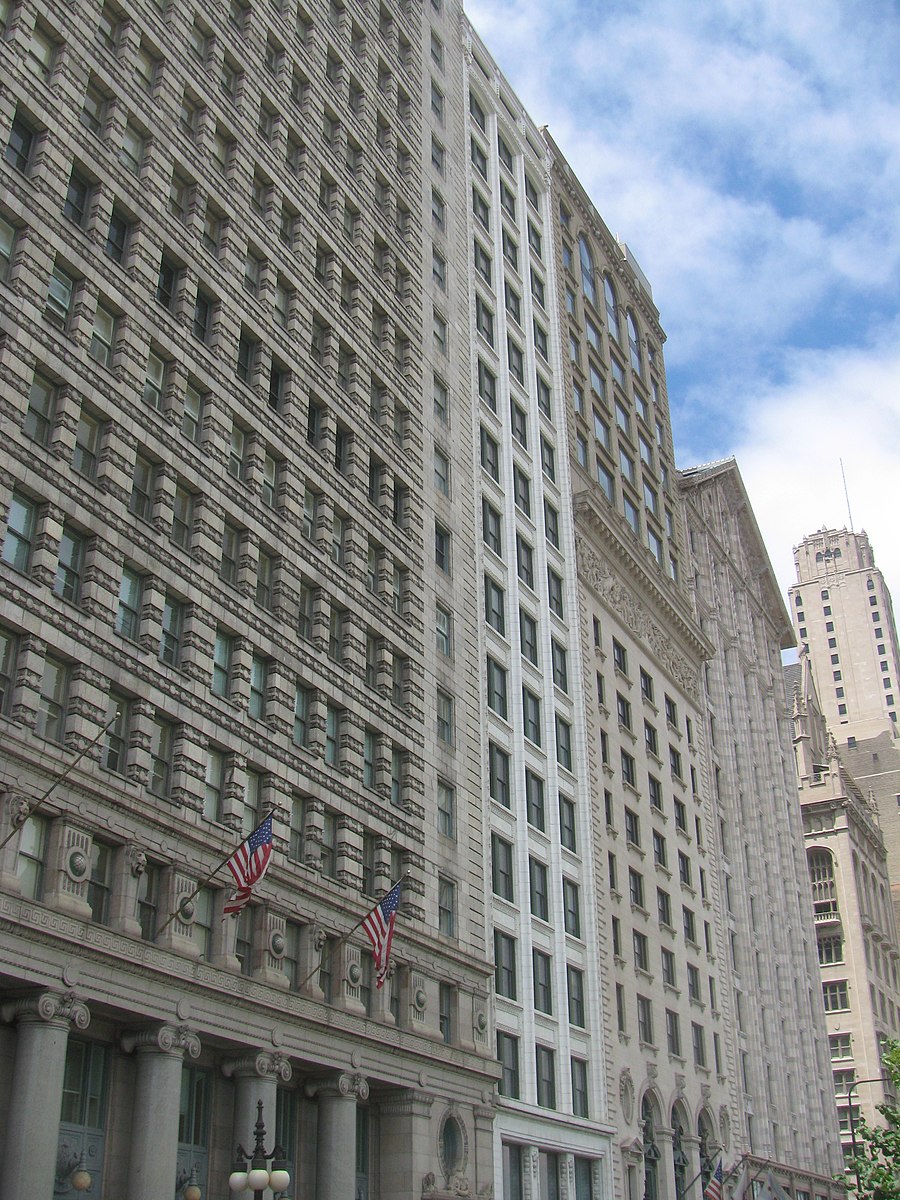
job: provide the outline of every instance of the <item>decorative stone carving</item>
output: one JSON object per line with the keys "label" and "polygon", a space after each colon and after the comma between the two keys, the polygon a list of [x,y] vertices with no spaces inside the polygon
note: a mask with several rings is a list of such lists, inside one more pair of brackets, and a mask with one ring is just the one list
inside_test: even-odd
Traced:
{"label": "decorative stone carving", "polygon": [[6,793],[6,804],[11,826],[15,828],[21,828],[30,813],[31,806],[25,796],[18,792],[9,789]]}
{"label": "decorative stone carving", "polygon": [[620,1102],[623,1116],[626,1122],[630,1123],[633,1119],[635,1094],[633,1081],[629,1069],[625,1067],[620,1074],[619,1087]]}
{"label": "decorative stone carving", "polygon": [[272,1076],[284,1083],[290,1082],[293,1072],[288,1056],[280,1052],[260,1051],[254,1055],[248,1055],[223,1061],[221,1070],[227,1079],[236,1076],[255,1076],[261,1078]]}
{"label": "decorative stone carving", "polygon": [[127,1053],[138,1052],[154,1052],[170,1054],[174,1056],[185,1054],[192,1059],[199,1057],[201,1047],[199,1037],[185,1025],[176,1026],[169,1024],[163,1025],[123,1034],[121,1040],[122,1049]]}
{"label": "decorative stone carving", "polygon": [[145,852],[135,844],[130,844],[127,849],[127,857],[130,870],[133,876],[139,877],[145,872],[147,864],[147,856]]}
{"label": "decorative stone carving", "polygon": [[86,1005],[71,990],[63,994],[46,992],[6,1003],[0,1009],[0,1014],[4,1021],[11,1022],[21,1017],[36,1018],[48,1022],[72,1022],[79,1031],[87,1029],[90,1023],[90,1012]]}
{"label": "decorative stone carving", "polygon": [[720,1109],[719,1117],[720,1135],[721,1148],[726,1151],[730,1149],[731,1132],[730,1117],[727,1108],[723,1105]]}
{"label": "decorative stone carving", "polygon": [[323,1093],[335,1094],[346,1097],[354,1096],[359,1100],[367,1100],[369,1093],[369,1083],[361,1073],[345,1073],[335,1076],[331,1076],[318,1080],[311,1080],[306,1083],[304,1089],[307,1096],[311,1098]]}
{"label": "decorative stone carving", "polygon": [[71,852],[65,861],[65,870],[72,882],[77,883],[83,882],[87,875],[89,870],[89,861],[86,855],[79,848]]}
{"label": "decorative stone carving", "polygon": [[286,947],[286,942],[283,933],[275,929],[270,935],[269,942],[269,950],[272,956],[277,959],[283,958]]}

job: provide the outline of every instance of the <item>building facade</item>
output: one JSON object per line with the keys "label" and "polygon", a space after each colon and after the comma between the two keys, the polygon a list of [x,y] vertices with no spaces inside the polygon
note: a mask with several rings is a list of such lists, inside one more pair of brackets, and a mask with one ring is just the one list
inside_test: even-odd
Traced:
{"label": "building facade", "polygon": [[841,743],[852,735],[859,739],[879,734],[888,720],[896,728],[900,659],[891,596],[881,571],[876,567],[872,548],[865,532],[823,529],[804,538],[794,551],[797,582],[789,590],[791,613],[799,644],[807,647],[825,721]]}
{"label": "building facade", "polygon": [[[26,1200],[70,1194],[72,1171],[83,1161],[98,1195],[175,1196],[193,1178],[207,1197],[223,1200],[236,1143],[251,1147],[257,1102],[290,1161],[297,1194],[331,1197],[480,1193],[492,1188],[495,1063],[482,849],[480,681],[476,648],[464,634],[478,612],[474,555],[464,547],[475,499],[461,472],[449,507],[435,438],[441,392],[431,378],[438,264],[424,230],[440,217],[425,173],[435,154],[440,48],[460,41],[441,5],[181,5],[152,1],[2,4],[3,263],[2,672],[2,1074],[5,1185]],[[275,814],[274,864],[239,918],[223,920],[225,877],[214,869],[269,810]],[[391,980],[378,991],[360,918],[397,878],[405,880]],[[467,420],[443,453],[466,458]],[[446,373],[448,404],[460,402],[453,359]]]}
{"label": "building facade", "polygon": [[703,682],[706,716],[704,772],[717,809],[719,874],[726,925],[726,945],[732,976],[729,1064],[739,1089],[742,1145],[754,1163],[770,1161],[783,1186],[798,1194],[827,1194],[840,1160],[815,939],[791,750],[791,731],[784,702],[780,651],[794,642],[789,619],[735,461],[681,471],[679,481],[685,504],[694,610],[702,632],[716,651],[705,665]]}
{"label": "building facade", "polygon": [[841,761],[841,756],[820,712],[808,655],[802,650],[798,666],[784,669],[794,732],[794,749],[804,829],[836,1104],[844,1153],[852,1151],[852,1125],[862,1113],[870,1123],[880,1123],[876,1106],[892,1099],[880,1080],[885,1040],[898,1037],[898,963],[900,959],[887,866],[887,857],[873,796],[865,796]]}
{"label": "building facade", "polygon": [[472,355],[470,380],[481,535],[478,555],[484,725],[482,786],[489,830],[497,1053],[502,1071],[495,1127],[495,1194],[510,1198],[613,1195],[601,986],[596,967],[597,926],[595,849],[582,717],[581,647],[566,431],[566,391],[555,278],[556,217],[548,181],[548,148],[475,33],[466,29],[467,268],[472,284],[467,317]]}
{"label": "building facade", "polygon": [[823,529],[803,539],[794,552],[798,581],[790,590],[791,613],[799,643],[806,648],[823,716],[839,747],[841,760],[865,793],[874,793],[887,852],[895,914],[900,912],[900,742],[897,731],[897,685],[900,680],[900,656],[891,596],[865,532]]}

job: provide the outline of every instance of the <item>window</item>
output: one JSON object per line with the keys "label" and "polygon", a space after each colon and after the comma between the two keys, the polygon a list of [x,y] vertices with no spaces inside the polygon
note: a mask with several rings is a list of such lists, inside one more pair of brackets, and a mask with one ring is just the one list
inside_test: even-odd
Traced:
{"label": "window", "polygon": [[629,896],[631,904],[635,907],[643,909],[644,905],[644,885],[643,876],[635,868],[629,868]]}
{"label": "window", "polygon": [[488,707],[498,714],[501,718],[506,719],[508,714],[507,681],[507,671],[496,660],[488,655],[487,662],[487,681],[486,686]]}
{"label": "window", "polygon": [[438,651],[449,658],[453,651],[453,618],[451,612],[441,604],[436,604],[436,643]]}
{"label": "window", "polygon": [[135,175],[140,175],[143,165],[146,148],[146,140],[143,134],[128,121],[123,132],[121,145],[118,157],[121,164],[130,172]]}
{"label": "window", "polygon": [[548,603],[551,611],[560,617],[563,617],[563,585],[561,576],[551,568],[549,566],[547,570],[548,586]]}
{"label": "window", "polygon": [[70,671],[69,665],[61,660],[48,656],[45,661],[41,684],[34,729],[37,736],[59,743],[64,743],[68,714]]}
{"label": "window", "polygon": [[452,696],[438,688],[436,696],[437,732],[438,739],[449,745],[454,744],[455,732],[454,700]]}
{"label": "window", "polygon": [[152,515],[156,469],[154,464],[142,454],[136,453],[132,479],[132,489],[129,501],[129,508],[132,513],[144,520],[150,521]]}
{"label": "window", "polygon": [[488,548],[498,555],[502,554],[501,516],[499,512],[492,506],[488,500],[482,498],[482,515],[483,539]]}
{"label": "window", "polygon": [[706,1055],[705,1032],[702,1026],[696,1023],[692,1023],[692,1043],[694,1064],[699,1067],[706,1067]]}
{"label": "window", "polygon": [[502,635],[505,635],[505,596],[503,588],[486,574],[484,580],[485,614],[486,623]]}
{"label": "window", "polygon": [[577,883],[567,878],[563,878],[562,884],[564,923],[565,932],[575,937],[581,937],[579,888]]}
{"label": "window", "polygon": [[343,717],[342,711],[331,705],[326,705],[326,719],[324,757],[326,763],[335,766],[339,765],[340,758]]}
{"label": "window", "polygon": [[49,841],[50,823],[46,818],[38,814],[32,814],[21,828],[18,843],[16,870],[21,894],[28,899],[40,901],[43,895],[46,858]]}
{"label": "window", "polygon": [[7,517],[7,529],[3,545],[2,556],[3,561],[22,573],[29,572],[36,530],[38,507],[34,501],[18,492],[12,492]]}
{"label": "window", "polygon": [[836,980],[822,983],[825,1012],[843,1011],[849,1009],[848,984],[846,980]]}
{"label": "window", "polygon": [[550,544],[557,548],[560,546],[559,513],[546,498],[544,501],[544,514],[545,534],[547,539]]}
{"label": "window", "polygon": [[180,662],[180,655],[183,623],[184,619],[184,605],[172,596],[166,595],[163,603],[160,644],[158,653],[161,661],[169,665],[178,666]]}
{"label": "window", "polygon": [[653,1045],[653,1018],[651,1001],[646,997],[637,994],[636,999],[639,1039],[642,1044]]}
{"label": "window", "polygon": [[534,948],[532,952],[533,962],[533,986],[534,1006],[536,1010],[551,1015],[553,1011],[552,992],[552,961],[550,956]]}
{"label": "window", "polygon": [[455,882],[443,876],[438,876],[438,928],[440,933],[450,937],[456,937],[456,887]]}
{"label": "window", "polygon": [[496,929],[494,935],[495,983],[495,994],[513,1000],[517,999],[516,942],[514,938]]}
{"label": "window", "polygon": [[96,311],[89,350],[90,356],[104,367],[112,364],[117,324],[117,318],[104,304],[98,304]]}
{"label": "window", "polygon": [[67,328],[74,300],[76,285],[76,279],[57,262],[53,268],[48,285],[48,290],[44,312],[45,317],[54,324],[63,329]]}
{"label": "window", "polygon": [[538,696],[531,692],[526,686],[522,688],[523,707],[523,730],[525,737],[538,746],[542,746],[541,702]]}
{"label": "window", "polygon": [[91,911],[91,921],[100,924],[107,924],[109,920],[112,883],[113,852],[111,847],[102,842],[94,840],[91,847],[90,862],[90,873],[88,881],[86,898]]}
{"label": "window", "polygon": [[449,530],[439,522],[435,522],[434,532],[435,546],[435,561],[438,568],[449,575],[451,571],[451,535]]}
{"label": "window", "polygon": [[530,907],[533,916],[545,921],[549,921],[549,906],[548,873],[546,865],[531,857],[529,861]]}
{"label": "window", "polygon": [[118,606],[115,626],[117,631],[131,641],[137,641],[140,631],[143,579],[134,569],[125,566],[120,583]]}
{"label": "window", "polygon": [[510,758],[507,752],[492,741],[489,744],[489,791],[491,798],[508,808],[510,807]]}
{"label": "window", "polygon": [[541,831],[545,830],[545,813],[544,780],[526,767],[525,774],[525,786],[526,812],[528,823]]}
{"label": "window", "polygon": [[250,686],[248,705],[249,716],[259,719],[265,719],[267,707],[267,694],[270,664],[268,660],[256,653],[251,659]]}
{"label": "window", "polygon": [[494,347],[494,315],[488,304],[479,296],[476,299],[476,329],[483,336],[490,346]]}
{"label": "window", "polygon": [[65,217],[79,227],[83,228],[86,224],[89,212],[90,202],[94,189],[94,184],[77,167],[73,167],[70,177],[62,211]]}
{"label": "window", "polygon": [[552,1049],[538,1045],[535,1048],[537,1094],[537,1102],[539,1106],[550,1109],[555,1109],[556,1105],[555,1078],[555,1055]]}
{"label": "window", "polygon": [[510,1034],[498,1031],[497,1036],[497,1056],[501,1066],[501,1077],[498,1087],[500,1095],[510,1098],[518,1098],[520,1094],[519,1053],[519,1045],[518,1038]]}
{"label": "window", "polygon": [[27,172],[31,164],[33,155],[38,141],[38,135],[36,131],[22,115],[17,112],[13,120],[4,156],[8,163],[21,172]]}
{"label": "window", "polygon": [[556,713],[555,718],[556,752],[557,760],[560,766],[568,770],[572,770],[573,759],[572,754],[571,725]]}
{"label": "window", "polygon": [[478,363],[478,393],[492,411],[496,412],[496,390],[497,382],[496,377],[480,357]]}

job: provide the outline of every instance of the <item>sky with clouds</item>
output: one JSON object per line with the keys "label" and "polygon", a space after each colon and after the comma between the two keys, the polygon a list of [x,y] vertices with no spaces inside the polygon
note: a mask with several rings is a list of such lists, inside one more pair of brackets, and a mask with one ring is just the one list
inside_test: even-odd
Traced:
{"label": "sky with clouds", "polygon": [[665,353],[677,457],[682,467],[736,455],[776,571],[784,589],[794,578],[792,546],[814,529],[850,523],[840,467],[843,461],[854,527],[866,529],[898,606],[900,602],[900,540],[896,535],[895,494],[900,485],[900,9],[890,0],[467,0],[467,14],[534,121],[547,126],[614,234],[627,243],[650,281],[668,338]]}

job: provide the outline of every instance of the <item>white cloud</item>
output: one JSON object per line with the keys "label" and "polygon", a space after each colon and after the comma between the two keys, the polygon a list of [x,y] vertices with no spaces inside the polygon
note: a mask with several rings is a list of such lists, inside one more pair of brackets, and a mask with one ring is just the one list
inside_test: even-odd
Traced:
{"label": "white cloud", "polygon": [[900,541],[897,537],[896,487],[900,477],[900,354],[895,329],[893,342],[865,351],[800,356],[792,377],[784,386],[763,393],[747,403],[748,421],[744,435],[734,450],[776,573],[784,590],[795,580],[792,549],[803,537],[825,526],[838,529],[850,524],[841,471],[843,461],[854,527],[867,531],[877,560],[896,599],[900,604]]}
{"label": "white cloud", "polygon": [[900,95],[896,87],[900,26],[892,0],[847,5],[843,0],[694,0],[553,0],[475,0],[466,10],[533,118],[548,127],[612,231],[628,243],[650,280],[668,339],[666,351],[677,448],[683,465],[736,453],[783,586],[793,581],[792,545],[823,524],[842,526],[848,521],[838,460],[843,457],[855,523],[868,529],[884,574],[900,588],[900,551],[893,534],[893,487],[900,474],[900,362],[894,318],[900,308]]}

